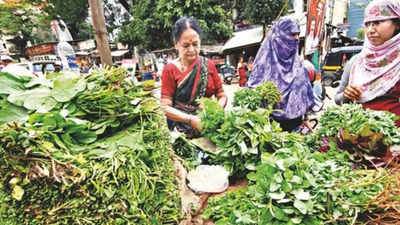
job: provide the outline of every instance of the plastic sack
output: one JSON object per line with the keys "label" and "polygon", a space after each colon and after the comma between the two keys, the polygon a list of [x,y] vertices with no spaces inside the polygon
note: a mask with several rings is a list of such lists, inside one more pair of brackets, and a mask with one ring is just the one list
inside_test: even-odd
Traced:
{"label": "plastic sack", "polygon": [[224,191],[228,188],[229,184],[228,178],[230,173],[221,166],[217,165],[199,165],[196,169],[189,172],[186,178],[188,181],[188,187],[197,193],[219,193]]}

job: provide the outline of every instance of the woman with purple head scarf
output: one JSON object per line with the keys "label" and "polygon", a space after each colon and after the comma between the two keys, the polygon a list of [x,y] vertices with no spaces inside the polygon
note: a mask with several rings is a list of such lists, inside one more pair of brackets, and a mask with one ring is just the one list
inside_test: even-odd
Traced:
{"label": "woman with purple head scarf", "polygon": [[284,131],[292,131],[303,122],[303,117],[310,108],[315,104],[313,92],[309,79],[307,70],[297,53],[298,47],[298,35],[301,31],[297,20],[287,17],[283,17],[276,22],[272,27],[270,32],[258,52],[255,59],[252,72],[249,80],[247,84],[249,88],[253,88],[267,81],[273,82],[279,90],[281,95],[281,102],[277,104],[276,109],[272,116],[281,126]]}

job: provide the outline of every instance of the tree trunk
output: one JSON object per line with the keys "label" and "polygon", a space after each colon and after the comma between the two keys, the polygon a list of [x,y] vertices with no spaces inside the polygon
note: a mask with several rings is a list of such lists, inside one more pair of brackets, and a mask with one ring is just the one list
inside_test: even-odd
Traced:
{"label": "tree trunk", "polygon": [[102,64],[112,66],[112,60],[111,53],[108,41],[108,36],[105,23],[104,11],[103,7],[102,0],[89,0],[89,5],[91,12],[91,16],[93,24],[95,36],[96,37],[97,49],[100,55],[101,60]]}

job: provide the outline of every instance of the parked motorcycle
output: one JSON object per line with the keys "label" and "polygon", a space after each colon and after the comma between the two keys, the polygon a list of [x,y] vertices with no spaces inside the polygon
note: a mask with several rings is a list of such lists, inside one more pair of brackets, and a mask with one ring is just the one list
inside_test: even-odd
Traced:
{"label": "parked motorcycle", "polygon": [[230,85],[232,82],[233,78],[236,73],[236,72],[235,68],[229,65],[222,65],[220,69],[221,73],[221,77],[224,83]]}

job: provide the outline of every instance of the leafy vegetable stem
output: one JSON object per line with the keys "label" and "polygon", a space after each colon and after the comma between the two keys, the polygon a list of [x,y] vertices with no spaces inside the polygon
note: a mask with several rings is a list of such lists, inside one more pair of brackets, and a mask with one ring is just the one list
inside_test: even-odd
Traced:
{"label": "leafy vegetable stem", "polygon": [[351,223],[351,225],[354,225],[358,216],[358,214],[359,208],[355,208],[355,214],[353,219]]}

